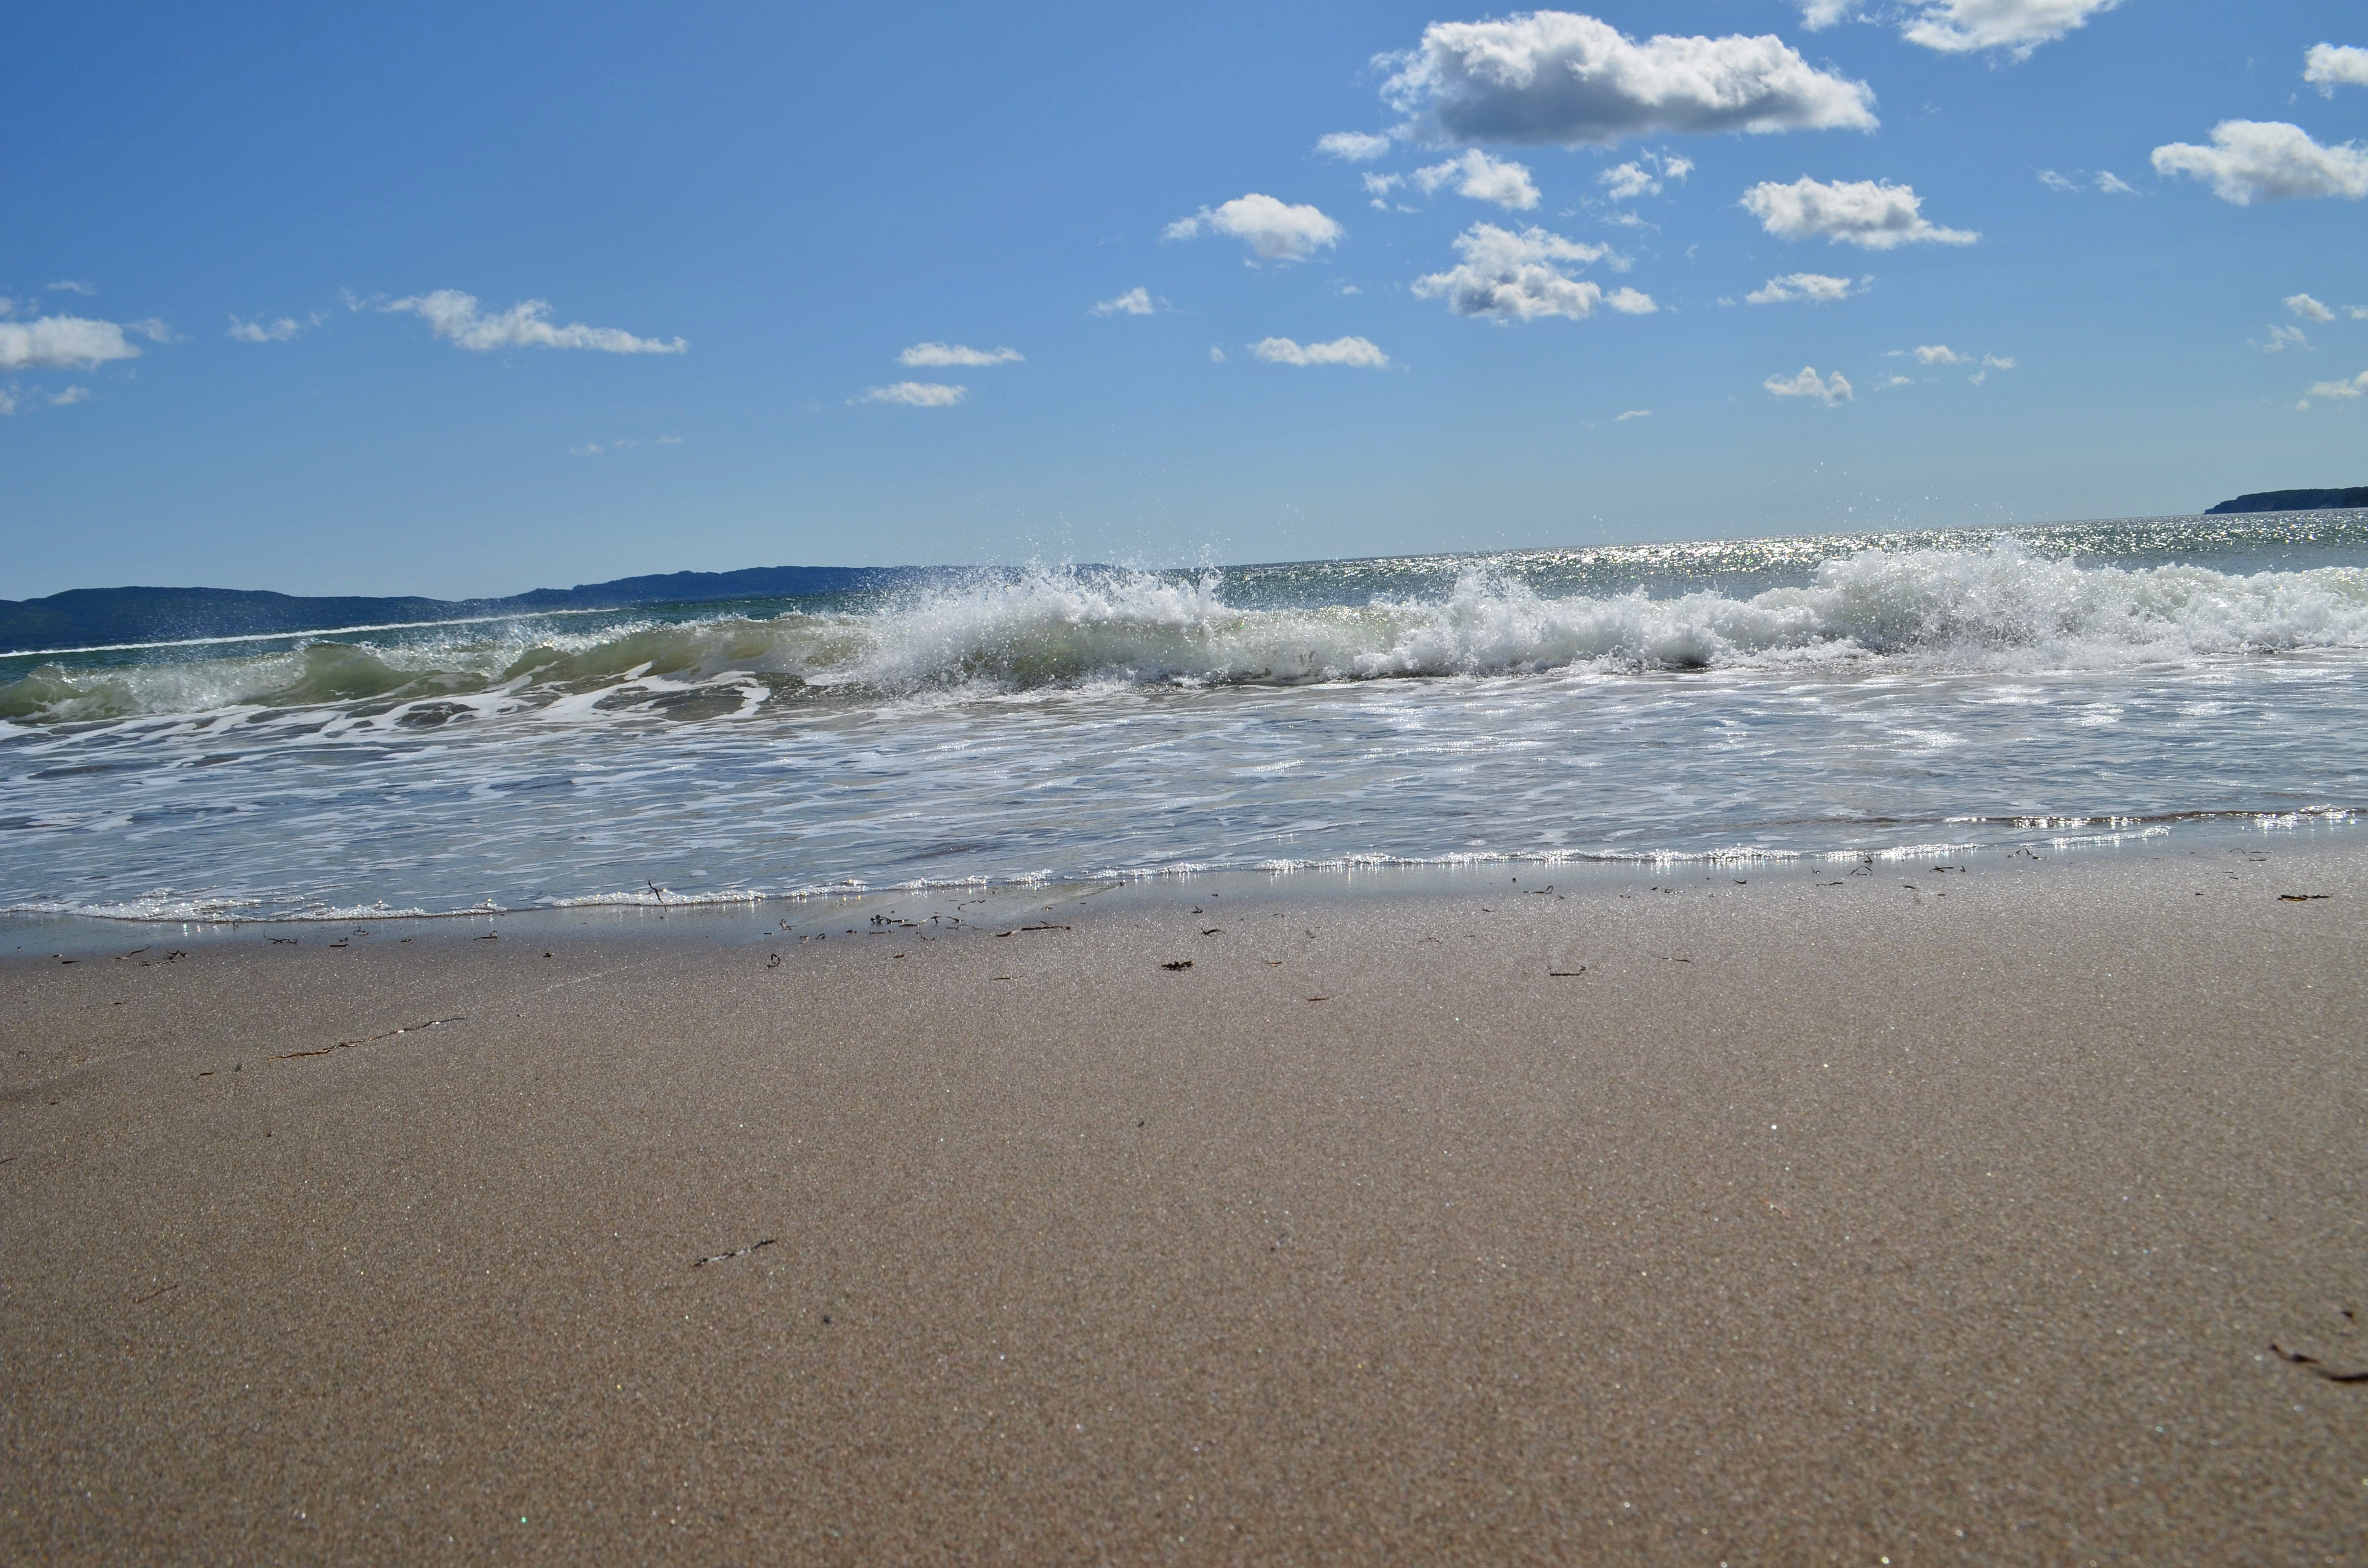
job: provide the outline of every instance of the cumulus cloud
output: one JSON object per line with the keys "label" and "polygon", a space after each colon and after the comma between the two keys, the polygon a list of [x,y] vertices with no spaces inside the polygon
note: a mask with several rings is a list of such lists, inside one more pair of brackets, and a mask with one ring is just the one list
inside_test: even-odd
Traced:
{"label": "cumulus cloud", "polygon": [[2077,193],[2080,187],[2076,181],[2052,169],[2044,169],[2038,172],[2038,181],[2049,188],[2063,193]]}
{"label": "cumulus cloud", "polygon": [[1172,241],[1190,240],[1208,232],[1241,239],[1258,260],[1295,262],[1310,258],[1319,248],[1336,245],[1343,232],[1342,226],[1311,204],[1288,204],[1265,194],[1250,193],[1167,225],[1161,238]]}
{"label": "cumulus cloud", "polygon": [[2302,319],[2325,324],[2336,320],[2335,312],[2305,292],[2283,298],[2283,302],[2290,312]]}
{"label": "cumulus cloud", "polygon": [[[1508,209],[1530,210],[1539,205],[1540,196],[1528,167],[1517,162],[1495,160],[1475,148],[1456,159],[1414,171],[1413,181],[1428,195],[1454,180],[1457,193],[1469,198],[1493,202]],[[1373,183],[1368,176],[1368,188]]]}
{"label": "cumulus cloud", "polygon": [[68,292],[86,297],[95,295],[97,291],[94,286],[85,280],[63,279],[47,284],[46,292]]}
{"label": "cumulus cloud", "polygon": [[2018,360],[2012,357],[1998,357],[1986,354],[1983,358],[1983,365],[1988,369],[2012,370],[2018,368]]}
{"label": "cumulus cloud", "polygon": [[1098,302],[1089,308],[1089,314],[1099,317],[1105,317],[1116,314],[1146,315],[1156,313],[1160,307],[1143,287],[1136,287],[1112,299]]}
{"label": "cumulus cloud", "polygon": [[0,321],[0,369],[92,368],[103,363],[139,357],[142,350],[126,339],[129,332],[160,342],[170,341],[170,332],[159,322],[124,324],[72,316],[45,316],[28,321]]}
{"label": "cumulus cloud", "polygon": [[2359,398],[2368,392],[2368,372],[2363,372],[2350,381],[2339,381],[2314,383],[2306,389],[2306,395],[2324,398]]}
{"label": "cumulus cloud", "polygon": [[1953,366],[1969,362],[1969,357],[1959,354],[1945,345],[1917,346],[1913,352],[1918,360],[1924,365]]}
{"label": "cumulus cloud", "polygon": [[1776,396],[1815,398],[1829,408],[1855,399],[1851,385],[1840,372],[1835,372],[1828,378],[1821,378],[1814,368],[1804,366],[1797,375],[1792,378],[1771,375],[1762,382],[1766,390]]}
{"label": "cumulus cloud", "polygon": [[481,352],[511,347],[542,347],[620,353],[680,354],[689,347],[684,339],[661,340],[639,337],[620,329],[593,327],[581,324],[555,324],[548,320],[551,305],[542,300],[526,300],[499,313],[483,312],[475,296],[455,290],[442,290],[379,304],[379,312],[416,313],[429,324],[431,334],[467,350]]}
{"label": "cumulus cloud", "polygon": [[2306,51],[2304,80],[2317,86],[2322,96],[2332,97],[2336,85],[2344,85],[2368,86],[2368,49],[2321,42]]}
{"label": "cumulus cloud", "polygon": [[1415,49],[1383,60],[1396,70],[1382,88],[1386,103],[1415,119],[1421,133],[1456,142],[1487,142],[1534,144],[1604,144],[1658,131],[1770,132],[1835,128],[1867,130],[1875,126],[1871,88],[1815,68],[1774,36],[1656,37],[1639,43],[1597,17],[1542,10],[1495,21],[1432,23]]}
{"label": "cumulus cloud", "polygon": [[1827,28],[1857,16],[1862,7],[1862,0],[1797,0],[1803,14],[1804,25],[1812,31]]}
{"label": "cumulus cloud", "polygon": [[1588,265],[1598,261],[1624,265],[1609,247],[1576,242],[1534,226],[1518,233],[1483,222],[1470,227],[1453,244],[1462,259],[1456,267],[1417,278],[1412,287],[1417,298],[1446,298],[1452,312],[1460,315],[1524,321],[1543,316],[1588,317],[1600,302],[1627,314],[1651,313],[1656,307],[1651,298],[1629,288],[1608,295],[1595,282],[1570,278],[1563,264]]}
{"label": "cumulus cloud", "polygon": [[888,403],[924,408],[951,407],[962,402],[967,397],[967,388],[961,385],[908,381],[866,389],[854,402]]}
{"label": "cumulus cloud", "polygon": [[1641,196],[1660,194],[1666,181],[1683,181],[1694,166],[1691,160],[1678,155],[1646,153],[1601,172],[1597,177],[1612,201],[1626,200]]}
{"label": "cumulus cloud", "polygon": [[1935,226],[1920,214],[1920,199],[1909,186],[1873,181],[1824,183],[1805,176],[1788,185],[1764,181],[1743,193],[1742,205],[1761,222],[1766,233],[1793,241],[1823,234],[1829,242],[1853,244],[1868,249],[1888,249],[1908,243],[1970,244],[1979,238],[1978,233]]}
{"label": "cumulus cloud", "polygon": [[1387,153],[1393,145],[1392,139],[1385,135],[1360,132],[1345,131],[1327,134],[1319,139],[1315,148],[1320,153],[1351,162],[1370,161]]}
{"label": "cumulus cloud", "polygon": [[2288,123],[2226,120],[2213,128],[2211,147],[2174,142],[2153,150],[2152,165],[2159,175],[2185,174],[2208,181],[2217,198],[2238,206],[2276,199],[2336,197],[2357,200],[2368,196],[2368,150],[2354,142],[2323,147],[2300,128]]}
{"label": "cumulus cloud", "polygon": [[2084,25],[2091,17],[2115,7],[2121,0],[1931,0],[1900,26],[1901,36],[1911,41],[1945,53],[2002,49],[2019,59],[2026,59],[2038,47]]}
{"label": "cumulus cloud", "polygon": [[1838,302],[1852,296],[1853,290],[1862,292],[1872,278],[1861,278],[1854,286],[1851,279],[1813,273],[1800,272],[1770,279],[1759,290],[1746,296],[1747,303],[1757,305],[1804,301],[1819,303]]}
{"label": "cumulus cloud", "polygon": [[905,348],[898,357],[898,362],[907,367],[985,367],[1023,361],[1024,356],[1010,347],[984,350],[939,342],[927,342]]}
{"label": "cumulus cloud", "polygon": [[1289,338],[1269,336],[1249,347],[1254,357],[1263,362],[1301,367],[1333,366],[1370,369],[1386,369],[1391,362],[1387,354],[1369,340],[1360,336],[1345,336],[1327,343],[1300,344]]}
{"label": "cumulus cloud", "polygon": [[2267,328],[2267,340],[2254,345],[2265,353],[2280,353],[2291,348],[2307,352],[2313,349],[2302,329],[2294,326],[2273,324]]}

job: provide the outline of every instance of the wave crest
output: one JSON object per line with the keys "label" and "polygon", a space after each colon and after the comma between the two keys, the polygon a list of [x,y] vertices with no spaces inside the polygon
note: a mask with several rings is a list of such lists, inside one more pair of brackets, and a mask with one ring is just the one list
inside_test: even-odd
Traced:
{"label": "wave crest", "polygon": [[245,708],[331,708],[411,723],[558,705],[692,718],[749,713],[768,701],[803,698],[891,699],[951,688],[1014,691],[1090,684],[1209,685],[1520,674],[1592,666],[1608,672],[1897,660],[1931,669],[2100,668],[2247,653],[2368,646],[2368,572],[2347,567],[2235,575],[2193,566],[2086,567],[2001,540],[1981,550],[1870,550],[1820,565],[1808,582],[1737,597],[1703,590],[1675,597],[1545,595],[1491,562],[1472,565],[1438,598],[1375,597],[1361,604],[1249,608],[1226,603],[1224,574],[1039,570],[920,592],[870,612],[641,622],[569,637],[525,622],[474,641],[317,642],[279,653],[158,660],[82,669],[49,663],[0,687],[0,718],[40,724]]}

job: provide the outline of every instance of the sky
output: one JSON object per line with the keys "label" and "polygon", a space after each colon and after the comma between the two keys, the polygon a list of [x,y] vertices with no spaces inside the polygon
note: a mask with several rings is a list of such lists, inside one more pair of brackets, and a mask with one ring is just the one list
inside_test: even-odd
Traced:
{"label": "sky", "polygon": [[1667,0],[1527,13],[1399,4],[934,6],[127,6],[101,3],[18,13],[0,68],[8,105],[0,203],[0,597],[131,583],[468,597],[650,572],[761,565],[1097,561],[1158,566],[1899,528],[1998,526],[2194,511],[2245,490],[2368,483],[2368,22],[2355,0]]}

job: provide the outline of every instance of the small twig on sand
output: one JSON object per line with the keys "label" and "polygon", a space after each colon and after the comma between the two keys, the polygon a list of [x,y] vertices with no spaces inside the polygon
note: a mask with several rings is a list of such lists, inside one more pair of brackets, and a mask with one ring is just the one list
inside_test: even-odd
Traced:
{"label": "small twig on sand", "polygon": [[762,1248],[776,1244],[777,1238],[768,1238],[738,1250],[700,1258],[691,1267],[696,1268],[732,1260],[747,1256]]}

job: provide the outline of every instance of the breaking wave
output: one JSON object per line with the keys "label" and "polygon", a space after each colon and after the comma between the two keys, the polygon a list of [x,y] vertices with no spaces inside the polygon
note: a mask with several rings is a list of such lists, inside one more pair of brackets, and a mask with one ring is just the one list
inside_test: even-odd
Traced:
{"label": "breaking wave", "polygon": [[2083,566],[2002,539],[1981,550],[1870,550],[1820,565],[1810,581],[1737,597],[1713,592],[1553,597],[1487,563],[1468,566],[1443,594],[1293,608],[1246,608],[1227,603],[1225,574],[1042,570],[910,595],[870,611],[632,623],[570,635],[536,621],[370,644],[324,640],[225,657],[217,650],[99,665],[44,663],[0,687],[0,721],[45,725],[236,709],[333,710],[425,729],[464,716],[541,709],[632,710],[680,721],[743,716],[778,702],[896,699],[940,691],[1017,692],[1079,685],[1247,685],[1515,674],[1578,668],[1640,673],[1734,666],[1901,663],[1934,670],[2104,669],[2234,654],[2368,646],[2368,570],[2345,566],[2237,575],[2196,566]]}

